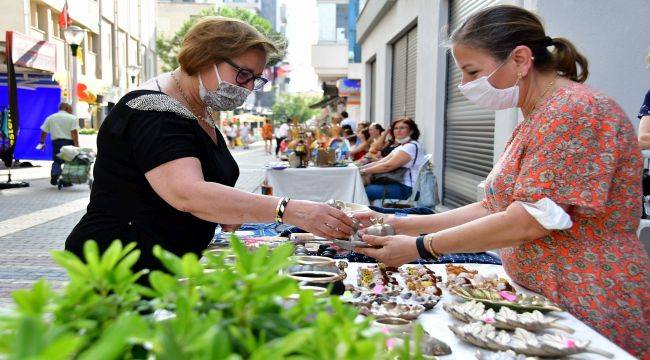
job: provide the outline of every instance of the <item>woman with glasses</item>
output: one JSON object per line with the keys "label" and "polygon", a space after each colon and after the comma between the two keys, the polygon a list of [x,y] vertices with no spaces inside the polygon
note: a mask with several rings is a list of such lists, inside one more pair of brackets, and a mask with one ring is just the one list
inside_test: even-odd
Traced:
{"label": "woman with glasses", "polygon": [[180,67],[150,80],[141,87],[125,95],[113,109],[103,123],[98,135],[98,154],[94,170],[94,183],[87,211],[67,239],[65,248],[81,257],[85,240],[94,239],[103,251],[116,238],[125,243],[136,242],[142,254],[133,269],[159,269],[163,266],[152,254],[152,247],[158,244],[179,256],[189,252],[200,254],[212,240],[217,223],[230,232],[245,222],[287,222],[320,236],[342,238],[352,234],[352,222],[346,214],[325,204],[252,194],[233,188],[239,175],[238,166],[216,126],[216,112],[232,110],[242,105],[251,91],[261,89],[267,81],[261,75],[269,55],[278,51],[274,44],[249,25],[239,20],[221,17],[205,17],[189,29],[181,45],[178,57]]}
{"label": "woman with glasses", "polygon": [[[418,141],[420,132],[415,122],[409,118],[400,118],[393,123],[391,127],[395,136],[395,140],[398,145],[388,156],[380,160],[364,166],[360,169],[361,175],[370,179],[370,183],[366,185],[365,190],[370,201],[381,199],[397,199],[404,200],[409,198],[412,192],[413,185],[416,184],[420,168],[424,162],[424,155]],[[392,180],[380,175],[393,172],[396,176]]]}

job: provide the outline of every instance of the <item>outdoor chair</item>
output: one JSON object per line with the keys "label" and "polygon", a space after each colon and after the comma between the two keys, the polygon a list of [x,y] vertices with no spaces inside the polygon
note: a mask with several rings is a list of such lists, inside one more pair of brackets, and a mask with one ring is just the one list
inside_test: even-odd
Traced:
{"label": "outdoor chair", "polygon": [[384,207],[399,207],[406,208],[415,206],[415,203],[418,197],[420,191],[420,187],[423,171],[429,166],[433,167],[432,158],[432,154],[426,154],[424,162],[420,169],[416,183],[413,189],[412,193],[408,199],[391,199],[387,198],[374,200],[371,205],[375,206]]}

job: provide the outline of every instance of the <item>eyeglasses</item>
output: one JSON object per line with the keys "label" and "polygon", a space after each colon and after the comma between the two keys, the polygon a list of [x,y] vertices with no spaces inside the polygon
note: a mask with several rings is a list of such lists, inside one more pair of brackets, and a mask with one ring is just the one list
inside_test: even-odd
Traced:
{"label": "eyeglasses", "polygon": [[253,80],[254,90],[261,90],[264,86],[269,80],[265,78],[260,76],[256,76],[251,70],[245,69],[237,65],[229,59],[224,59],[224,61],[236,70],[237,70],[237,74],[235,80],[239,86],[244,86]]}

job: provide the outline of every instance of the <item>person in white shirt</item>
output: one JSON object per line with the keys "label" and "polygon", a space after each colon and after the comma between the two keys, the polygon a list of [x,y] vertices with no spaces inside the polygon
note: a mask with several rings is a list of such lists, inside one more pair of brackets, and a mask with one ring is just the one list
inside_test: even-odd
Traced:
{"label": "person in white shirt", "polygon": [[[58,107],[59,111],[47,117],[41,127],[41,135],[39,143],[36,148],[42,151],[45,147],[46,134],[50,134],[52,142],[52,156],[53,162],[51,170],[51,178],[50,183],[55,186],[62,171],[61,166],[63,161],[56,156],[63,146],[70,145],[79,146],[78,137],[78,133],[79,125],[77,117],[72,114],[72,108],[70,104],[62,103]],[[72,184],[63,184],[67,186]]]}
{"label": "person in white shirt", "polygon": [[287,118],[285,123],[281,124],[277,129],[275,133],[276,141],[276,148],[275,153],[277,157],[279,154],[280,147],[283,140],[287,139],[289,132],[290,128],[289,123],[290,125],[291,119]]}
{"label": "person in white shirt", "polygon": [[400,168],[406,169],[400,182],[378,183],[370,182],[366,187],[366,192],[370,201],[378,199],[398,199],[403,200],[408,199],[411,195],[421,167],[424,163],[424,154],[420,145],[417,141],[420,135],[420,132],[415,122],[409,118],[403,118],[396,120],[393,124],[393,129],[396,140],[400,145],[387,156],[380,160],[364,166],[359,170],[363,176],[375,174],[389,173]]}
{"label": "person in white shirt", "polygon": [[348,125],[353,129],[357,128],[356,127],[356,123],[353,119],[349,118],[349,114],[345,111],[343,111],[342,110],[341,115],[342,120],[340,124],[342,127],[346,125]]}
{"label": "person in white shirt", "polygon": [[248,122],[245,122],[240,126],[239,131],[239,135],[243,144],[243,149],[248,149],[251,141],[251,137],[250,134],[251,130],[249,125]]}

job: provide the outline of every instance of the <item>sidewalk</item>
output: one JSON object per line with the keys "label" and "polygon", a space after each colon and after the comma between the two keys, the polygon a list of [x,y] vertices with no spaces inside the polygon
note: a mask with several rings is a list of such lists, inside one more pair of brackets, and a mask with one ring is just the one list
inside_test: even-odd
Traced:
{"label": "sidewalk", "polygon": [[[65,272],[54,263],[49,252],[63,249],[65,239],[85,212],[90,192],[87,185],[77,185],[59,190],[49,184],[50,162],[31,162],[42,167],[12,169],[12,179],[17,180],[28,180],[30,187],[0,191],[0,307],[11,302],[10,293],[15,290],[29,286],[40,278],[44,278],[53,283],[56,287],[60,287],[66,280]],[[271,159],[264,154],[263,143],[254,143],[249,150],[236,149],[232,152],[240,167],[240,177],[235,187],[250,192],[257,192],[264,176],[263,166]],[[7,169],[0,169],[0,181],[5,181]]]}

